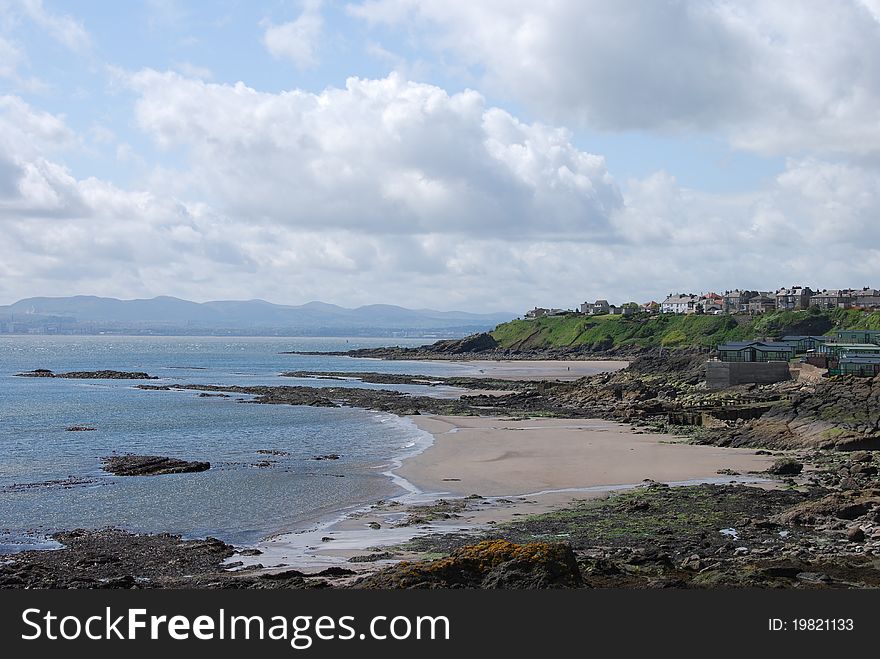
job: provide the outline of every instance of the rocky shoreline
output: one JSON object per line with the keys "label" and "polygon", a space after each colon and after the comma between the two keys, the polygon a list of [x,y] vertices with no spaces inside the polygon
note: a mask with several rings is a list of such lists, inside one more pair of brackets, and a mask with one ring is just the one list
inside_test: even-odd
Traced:
{"label": "rocky shoreline", "polygon": [[[880,488],[876,481],[858,491],[811,485],[806,480],[777,490],[737,485],[701,485],[674,487],[653,483],[603,499],[583,501],[544,514],[521,518],[478,533],[444,533],[424,536],[374,554],[352,557],[349,568],[335,567],[308,574],[295,569],[263,570],[259,562],[246,567],[235,557],[259,555],[259,550],[239,549],[213,538],[188,541],[172,534],[132,534],[118,529],[80,530],[52,535],[64,548],[52,551],[29,551],[6,556],[0,563],[0,588],[551,588],[564,587],[619,588],[880,588]],[[428,513],[454,518],[468,506],[481,503],[477,497],[462,501],[447,501],[444,506],[414,506],[404,511],[412,524],[424,524]],[[377,567],[375,561],[406,558],[390,566]],[[439,555],[443,558],[427,560],[417,557]],[[830,472],[816,471],[816,479]]]}
{"label": "rocky shoreline", "polygon": [[[206,394],[246,394],[245,403],[359,407],[402,415],[425,413],[449,415],[544,416],[608,419],[647,429],[686,435],[694,442],[786,452],[775,471],[781,487],[771,490],[741,486],[700,485],[670,488],[656,484],[596,502],[583,503],[498,526],[481,535],[446,534],[423,537],[377,555],[409,555],[417,559],[377,570],[371,560],[354,561],[353,570],[308,577],[293,569],[275,575],[256,568],[229,572],[235,549],[217,540],[187,541],[171,535],[143,536],[116,530],[79,531],[53,536],[66,547],[55,552],[22,552],[0,561],[0,587],[377,587],[381,588],[440,587],[645,587],[715,588],[720,587],[858,588],[880,587],[880,455],[880,378],[841,377],[744,386],[718,392],[707,391],[702,383],[705,354],[697,350],[659,354],[655,351],[636,355],[628,368],[568,382],[532,382],[357,373],[294,372],[285,375],[301,378],[351,377],[377,384],[440,384],[474,389],[473,393],[455,400],[413,395],[382,389],[290,386],[138,385],[142,390],[190,390]],[[505,395],[488,395],[479,389],[507,389]],[[444,558],[427,561],[417,557],[439,554]]]}
{"label": "rocky shoreline", "polygon": [[415,347],[385,347],[323,352],[313,351],[286,351],[279,354],[338,356],[391,360],[473,360],[478,359],[520,361],[551,360],[614,360],[625,359],[645,353],[648,350],[635,346],[598,350],[588,345],[575,347],[545,348],[503,348],[488,332],[459,339],[438,341],[430,345]]}

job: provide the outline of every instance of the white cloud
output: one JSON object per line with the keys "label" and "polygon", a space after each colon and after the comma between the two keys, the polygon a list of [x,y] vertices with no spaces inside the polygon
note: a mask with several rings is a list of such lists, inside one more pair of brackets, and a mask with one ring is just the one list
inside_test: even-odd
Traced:
{"label": "white cloud", "polygon": [[205,80],[210,80],[214,77],[212,72],[208,67],[199,66],[187,61],[181,61],[175,63],[173,67],[178,72],[187,77]]}
{"label": "white cloud", "polygon": [[91,48],[91,38],[81,21],[77,20],[69,15],[60,15],[47,10],[44,6],[42,0],[17,0],[17,4],[26,16],[43,29],[54,39],[69,49],[75,52],[83,52]]}
{"label": "white cloud", "polygon": [[0,36],[0,77],[5,78],[12,78],[17,76],[17,68],[23,57],[19,48],[12,42]]}
{"label": "white cloud", "polygon": [[264,44],[273,57],[288,60],[295,64],[299,69],[311,68],[317,64],[317,53],[322,35],[323,25],[323,18],[321,12],[321,2],[317,0],[308,0],[301,15],[293,21],[277,25],[269,25],[266,29],[264,35]]}
{"label": "white cloud", "polygon": [[667,172],[627,182],[620,191],[599,157],[573,147],[566,130],[522,122],[471,91],[450,95],[434,86],[408,82],[396,76],[378,80],[350,80],[344,89],[267,94],[239,85],[210,84],[171,73],[143,71],[126,79],[137,95],[137,121],[161,147],[184,151],[188,164],[178,171],[158,172],[143,190],[126,190],[94,178],[78,179],[57,160],[82,142],[60,117],[39,111],[13,96],[0,99],[0,297],[6,302],[26,295],[89,293],[120,296],[171,294],[197,299],[259,297],[293,303],[321,299],[349,305],[391,301],[415,307],[523,310],[534,305],[572,306],[588,298],[606,297],[616,301],[656,297],[673,290],[706,290],[740,286],[763,288],[799,282],[820,287],[876,285],[880,205],[880,174],[873,168],[812,158],[790,159],[778,177],[750,194],[717,195],[684,188]]}
{"label": "white cloud", "polygon": [[162,147],[187,149],[189,169],[173,176],[227,213],[302,227],[328,227],[401,234],[444,232],[475,235],[507,231],[511,237],[535,235],[585,237],[606,235],[608,213],[621,203],[618,189],[606,171],[603,158],[575,149],[566,130],[520,122],[504,110],[486,107],[483,98],[473,90],[451,95],[436,86],[407,82],[395,74],[380,80],[349,79],[344,89],[328,89],[318,95],[298,90],[277,94],[260,93],[239,83],[235,85],[208,84],[172,74],[146,70],[132,76],[129,83],[140,95],[136,108],[137,123]]}
{"label": "white cloud", "polygon": [[767,154],[806,152],[877,155],[880,151],[880,126],[875,117],[880,102],[880,26],[876,0],[809,1],[796,3],[746,2],[657,2],[653,0],[613,3],[602,0],[566,0],[538,5],[529,0],[369,0],[349,7],[349,12],[373,24],[392,25],[429,49],[438,50],[473,68],[487,87],[508,98],[524,102],[543,117],[566,123],[577,122],[605,130],[647,130],[669,132],[720,131],[737,147]]}

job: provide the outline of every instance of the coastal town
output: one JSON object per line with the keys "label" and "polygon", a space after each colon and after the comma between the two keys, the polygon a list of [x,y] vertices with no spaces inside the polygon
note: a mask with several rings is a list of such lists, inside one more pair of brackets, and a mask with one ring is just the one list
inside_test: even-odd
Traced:
{"label": "coastal town", "polygon": [[595,315],[632,315],[637,313],[706,314],[740,314],[757,315],[779,310],[806,310],[813,307],[825,310],[834,309],[880,309],[880,289],[865,287],[861,289],[828,289],[816,290],[803,286],[782,287],[776,291],[736,290],[725,291],[724,295],[712,292],[698,294],[688,293],[670,293],[662,302],[650,301],[642,303],[629,302],[614,306],[605,299],[581,303],[577,310],[536,307],[525,314],[526,319],[573,314]]}
{"label": "coastal town", "polygon": [[[846,328],[830,334],[816,335],[785,334],[781,336],[757,336],[750,340],[720,343],[707,366],[706,378],[709,388],[724,388],[738,384],[756,383],[765,384],[790,379],[789,364],[795,360],[819,369],[828,375],[850,375],[869,377],[880,374],[880,330]],[[525,314],[525,320],[569,315],[635,317],[641,315],[665,314],[686,315],[723,315],[746,318],[777,312],[850,310],[870,312],[880,309],[880,290],[867,287],[859,289],[815,289],[798,285],[770,291],[730,289],[722,294],[711,292],[699,294],[669,294],[662,302],[628,303],[613,305],[604,299],[581,303],[577,311],[536,307]]]}

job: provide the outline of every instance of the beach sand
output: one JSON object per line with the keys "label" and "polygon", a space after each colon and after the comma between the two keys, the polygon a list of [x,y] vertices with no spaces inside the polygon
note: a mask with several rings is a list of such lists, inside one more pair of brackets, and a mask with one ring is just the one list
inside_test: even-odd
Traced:
{"label": "beach sand", "polygon": [[[537,380],[570,381],[604,372],[614,372],[625,368],[629,362],[613,360],[465,360],[450,363],[467,366],[469,372],[462,374],[471,377],[481,377],[508,380]],[[450,361],[435,361],[427,360],[431,363],[449,365]]]}
{"label": "beach sand", "polygon": [[[334,565],[368,571],[388,563],[347,563],[352,556],[369,554],[428,533],[473,532],[525,515],[545,512],[576,501],[604,496],[609,492],[637,487],[646,479],[675,484],[738,482],[766,483],[759,473],[772,464],[773,456],[756,455],[755,450],[689,445],[671,435],[644,433],[629,426],[601,420],[541,418],[520,420],[486,417],[457,417],[426,415],[409,417],[418,427],[434,436],[433,444],[420,453],[405,460],[393,473],[417,488],[417,492],[358,511],[314,529],[277,536],[257,545],[263,554],[250,559],[236,556],[232,559],[272,567],[291,566],[308,571]],[[467,504],[448,518],[413,523],[413,518],[440,499]],[[742,476],[718,475],[723,468],[739,472]],[[480,498],[462,499],[476,493]],[[406,552],[397,557],[412,558]]]}
{"label": "beach sand", "polygon": [[543,491],[633,483],[648,479],[665,482],[699,479],[715,476],[720,468],[742,472],[765,470],[772,460],[749,449],[734,449],[686,444],[673,436],[636,432],[629,426],[601,420],[541,418],[522,420],[476,417],[427,416],[410,417],[418,427],[436,437],[434,443],[423,452],[406,460],[396,472],[422,490],[461,496],[475,493],[486,496],[526,495]]}

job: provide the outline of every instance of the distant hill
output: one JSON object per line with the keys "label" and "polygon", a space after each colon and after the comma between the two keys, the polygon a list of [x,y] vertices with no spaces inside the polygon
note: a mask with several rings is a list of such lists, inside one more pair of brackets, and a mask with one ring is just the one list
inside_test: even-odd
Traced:
{"label": "distant hill", "polygon": [[514,317],[514,313],[477,314],[457,311],[413,310],[391,305],[369,305],[351,309],[321,302],[311,302],[300,306],[279,305],[260,300],[195,302],[164,296],[147,299],[123,300],[92,296],[26,298],[10,305],[0,306],[0,332],[96,333],[101,332],[147,334],[217,334],[335,336],[349,335],[460,336],[490,329]]}

